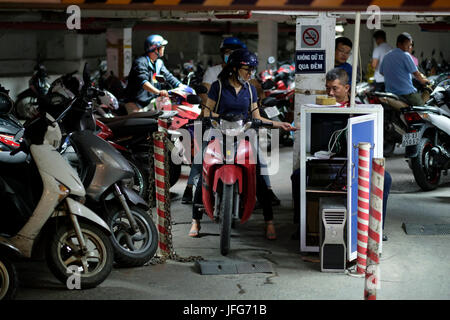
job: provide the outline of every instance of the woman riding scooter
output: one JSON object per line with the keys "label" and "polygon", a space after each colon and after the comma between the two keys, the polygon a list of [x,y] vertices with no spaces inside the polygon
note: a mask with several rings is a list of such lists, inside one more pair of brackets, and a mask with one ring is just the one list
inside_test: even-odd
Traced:
{"label": "woman riding scooter", "polygon": [[[286,122],[271,121],[260,116],[257,106],[257,93],[255,87],[248,83],[254,73],[258,62],[256,56],[246,49],[237,49],[231,54],[226,65],[218,77],[218,80],[212,83],[204,111],[204,118],[206,121],[211,114],[214,117],[224,114],[231,114],[242,115],[255,118],[273,125],[273,128],[280,128],[284,130],[297,130]],[[257,190],[256,192],[258,200],[262,205],[264,218],[266,224],[265,231],[266,238],[270,240],[276,239],[276,234],[273,222],[273,216],[271,199],[269,191],[260,172],[260,164],[261,162],[258,156],[257,183]],[[202,214],[198,205],[202,203],[201,183],[202,179],[198,179],[194,197],[193,214],[193,219],[189,236],[196,237],[199,235],[200,227],[200,221]],[[207,140],[203,144],[203,150],[207,144]]]}

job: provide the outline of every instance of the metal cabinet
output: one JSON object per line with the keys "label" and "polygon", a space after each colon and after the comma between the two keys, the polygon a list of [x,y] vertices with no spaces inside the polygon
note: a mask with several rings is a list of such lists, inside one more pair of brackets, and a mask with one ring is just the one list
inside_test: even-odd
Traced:
{"label": "metal cabinet", "polygon": [[[370,165],[373,157],[378,158],[383,158],[383,109],[381,105],[358,105],[352,108],[344,108],[332,106],[324,106],[309,104],[301,106],[300,121],[300,252],[319,252],[319,230],[313,230],[319,226],[318,201],[320,197],[333,196],[341,196],[346,198],[347,208],[346,236],[347,242],[347,257],[349,261],[356,259],[357,235],[358,143],[363,142],[371,143],[371,154]],[[338,155],[329,159],[313,156],[317,150],[327,150],[331,135],[337,128],[341,129],[346,128],[344,143],[345,150]],[[341,178],[341,184],[333,185],[339,177]]]}

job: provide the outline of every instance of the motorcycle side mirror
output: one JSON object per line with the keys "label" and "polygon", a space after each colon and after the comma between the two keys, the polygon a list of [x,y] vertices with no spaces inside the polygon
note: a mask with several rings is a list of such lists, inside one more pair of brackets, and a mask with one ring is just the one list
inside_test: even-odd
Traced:
{"label": "motorcycle side mirror", "polygon": [[272,80],[268,80],[261,85],[263,90],[267,90],[272,89],[276,85],[274,81]]}
{"label": "motorcycle side mirror", "polygon": [[201,104],[202,100],[198,95],[192,95],[192,94],[187,96],[187,102],[190,104]]}
{"label": "motorcycle side mirror", "polygon": [[205,94],[209,91],[208,90],[205,86],[201,85],[197,85],[193,87],[196,93],[199,94]]}
{"label": "motorcycle side mirror", "polygon": [[87,86],[90,84],[90,77],[88,69],[88,63],[85,63],[83,70],[83,77],[84,85]]}
{"label": "motorcycle side mirror", "polygon": [[158,82],[161,83],[165,83],[166,81],[165,77],[161,75],[156,75],[155,77]]}
{"label": "motorcycle side mirror", "polygon": [[275,58],[272,56],[268,57],[267,63],[268,62],[270,64],[276,63],[274,62],[276,61]]}
{"label": "motorcycle side mirror", "polygon": [[21,128],[14,136],[14,141],[16,142],[20,142],[20,141],[23,137],[25,130],[25,128]]}

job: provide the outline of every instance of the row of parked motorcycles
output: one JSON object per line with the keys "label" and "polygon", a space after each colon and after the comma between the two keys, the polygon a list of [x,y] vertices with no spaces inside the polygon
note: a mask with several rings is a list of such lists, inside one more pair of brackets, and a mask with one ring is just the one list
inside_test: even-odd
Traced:
{"label": "row of parked motorcycles", "polygon": [[[74,274],[79,276],[82,289],[96,287],[105,280],[112,270],[113,264],[124,267],[142,266],[154,256],[158,243],[158,231],[148,211],[154,204],[149,175],[153,170],[151,158],[152,134],[158,130],[158,118],[169,118],[172,131],[185,125],[193,118],[198,118],[200,98],[191,87],[171,91],[170,103],[174,102],[170,111],[161,107],[145,112],[122,116],[118,115],[122,103],[111,93],[94,85],[86,64],[81,77],[74,72],[64,75],[49,84],[45,69],[42,65],[38,65],[26,91],[19,94],[15,103],[9,96],[9,91],[0,86],[0,193],[3,206],[3,221],[0,225],[0,299],[13,298],[17,285],[17,276],[12,261],[30,258],[45,258],[50,271],[64,284]],[[180,176],[181,166],[170,162],[170,184],[174,185]]]}
{"label": "row of parked motorcycles", "polygon": [[373,85],[368,83],[357,83],[357,98],[361,103],[382,104],[384,111],[384,156],[388,157],[393,155],[396,146],[405,147],[405,156],[412,171],[416,182],[423,191],[435,190],[439,184],[442,174],[446,175],[450,164],[450,72],[446,71],[440,74],[428,77],[430,84],[426,86],[422,86],[416,82],[412,81],[425,102],[424,106],[411,106],[399,96],[388,92],[376,92]]}
{"label": "row of parked motorcycles", "polygon": [[[286,61],[282,62],[277,62],[274,57],[269,57],[267,61],[267,68],[257,74],[257,79],[263,89],[265,98],[261,102],[260,114],[264,117],[271,120],[292,123],[294,120],[294,111],[295,107],[294,103],[295,91],[295,65]],[[280,144],[286,146],[292,146],[294,137],[291,133],[283,131],[280,134]],[[268,137],[268,141],[271,141],[271,137],[269,133]],[[270,148],[270,142],[268,146]]]}

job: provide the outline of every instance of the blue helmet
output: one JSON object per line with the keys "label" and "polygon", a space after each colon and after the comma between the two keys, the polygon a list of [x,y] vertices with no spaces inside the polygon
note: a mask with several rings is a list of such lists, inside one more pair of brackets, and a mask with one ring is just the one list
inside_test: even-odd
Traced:
{"label": "blue helmet", "polygon": [[144,46],[145,53],[153,52],[154,51],[158,48],[162,46],[164,46],[168,44],[168,41],[163,38],[162,36],[158,35],[151,35],[145,39]]}
{"label": "blue helmet", "polygon": [[256,55],[248,50],[249,49],[237,49],[231,53],[227,64],[233,67],[240,67],[244,66],[255,67],[258,65],[258,61]]}
{"label": "blue helmet", "polygon": [[222,52],[226,49],[230,49],[233,50],[243,48],[247,48],[246,45],[237,38],[235,37],[226,37],[228,38],[224,38],[222,42],[221,41],[220,49]]}

